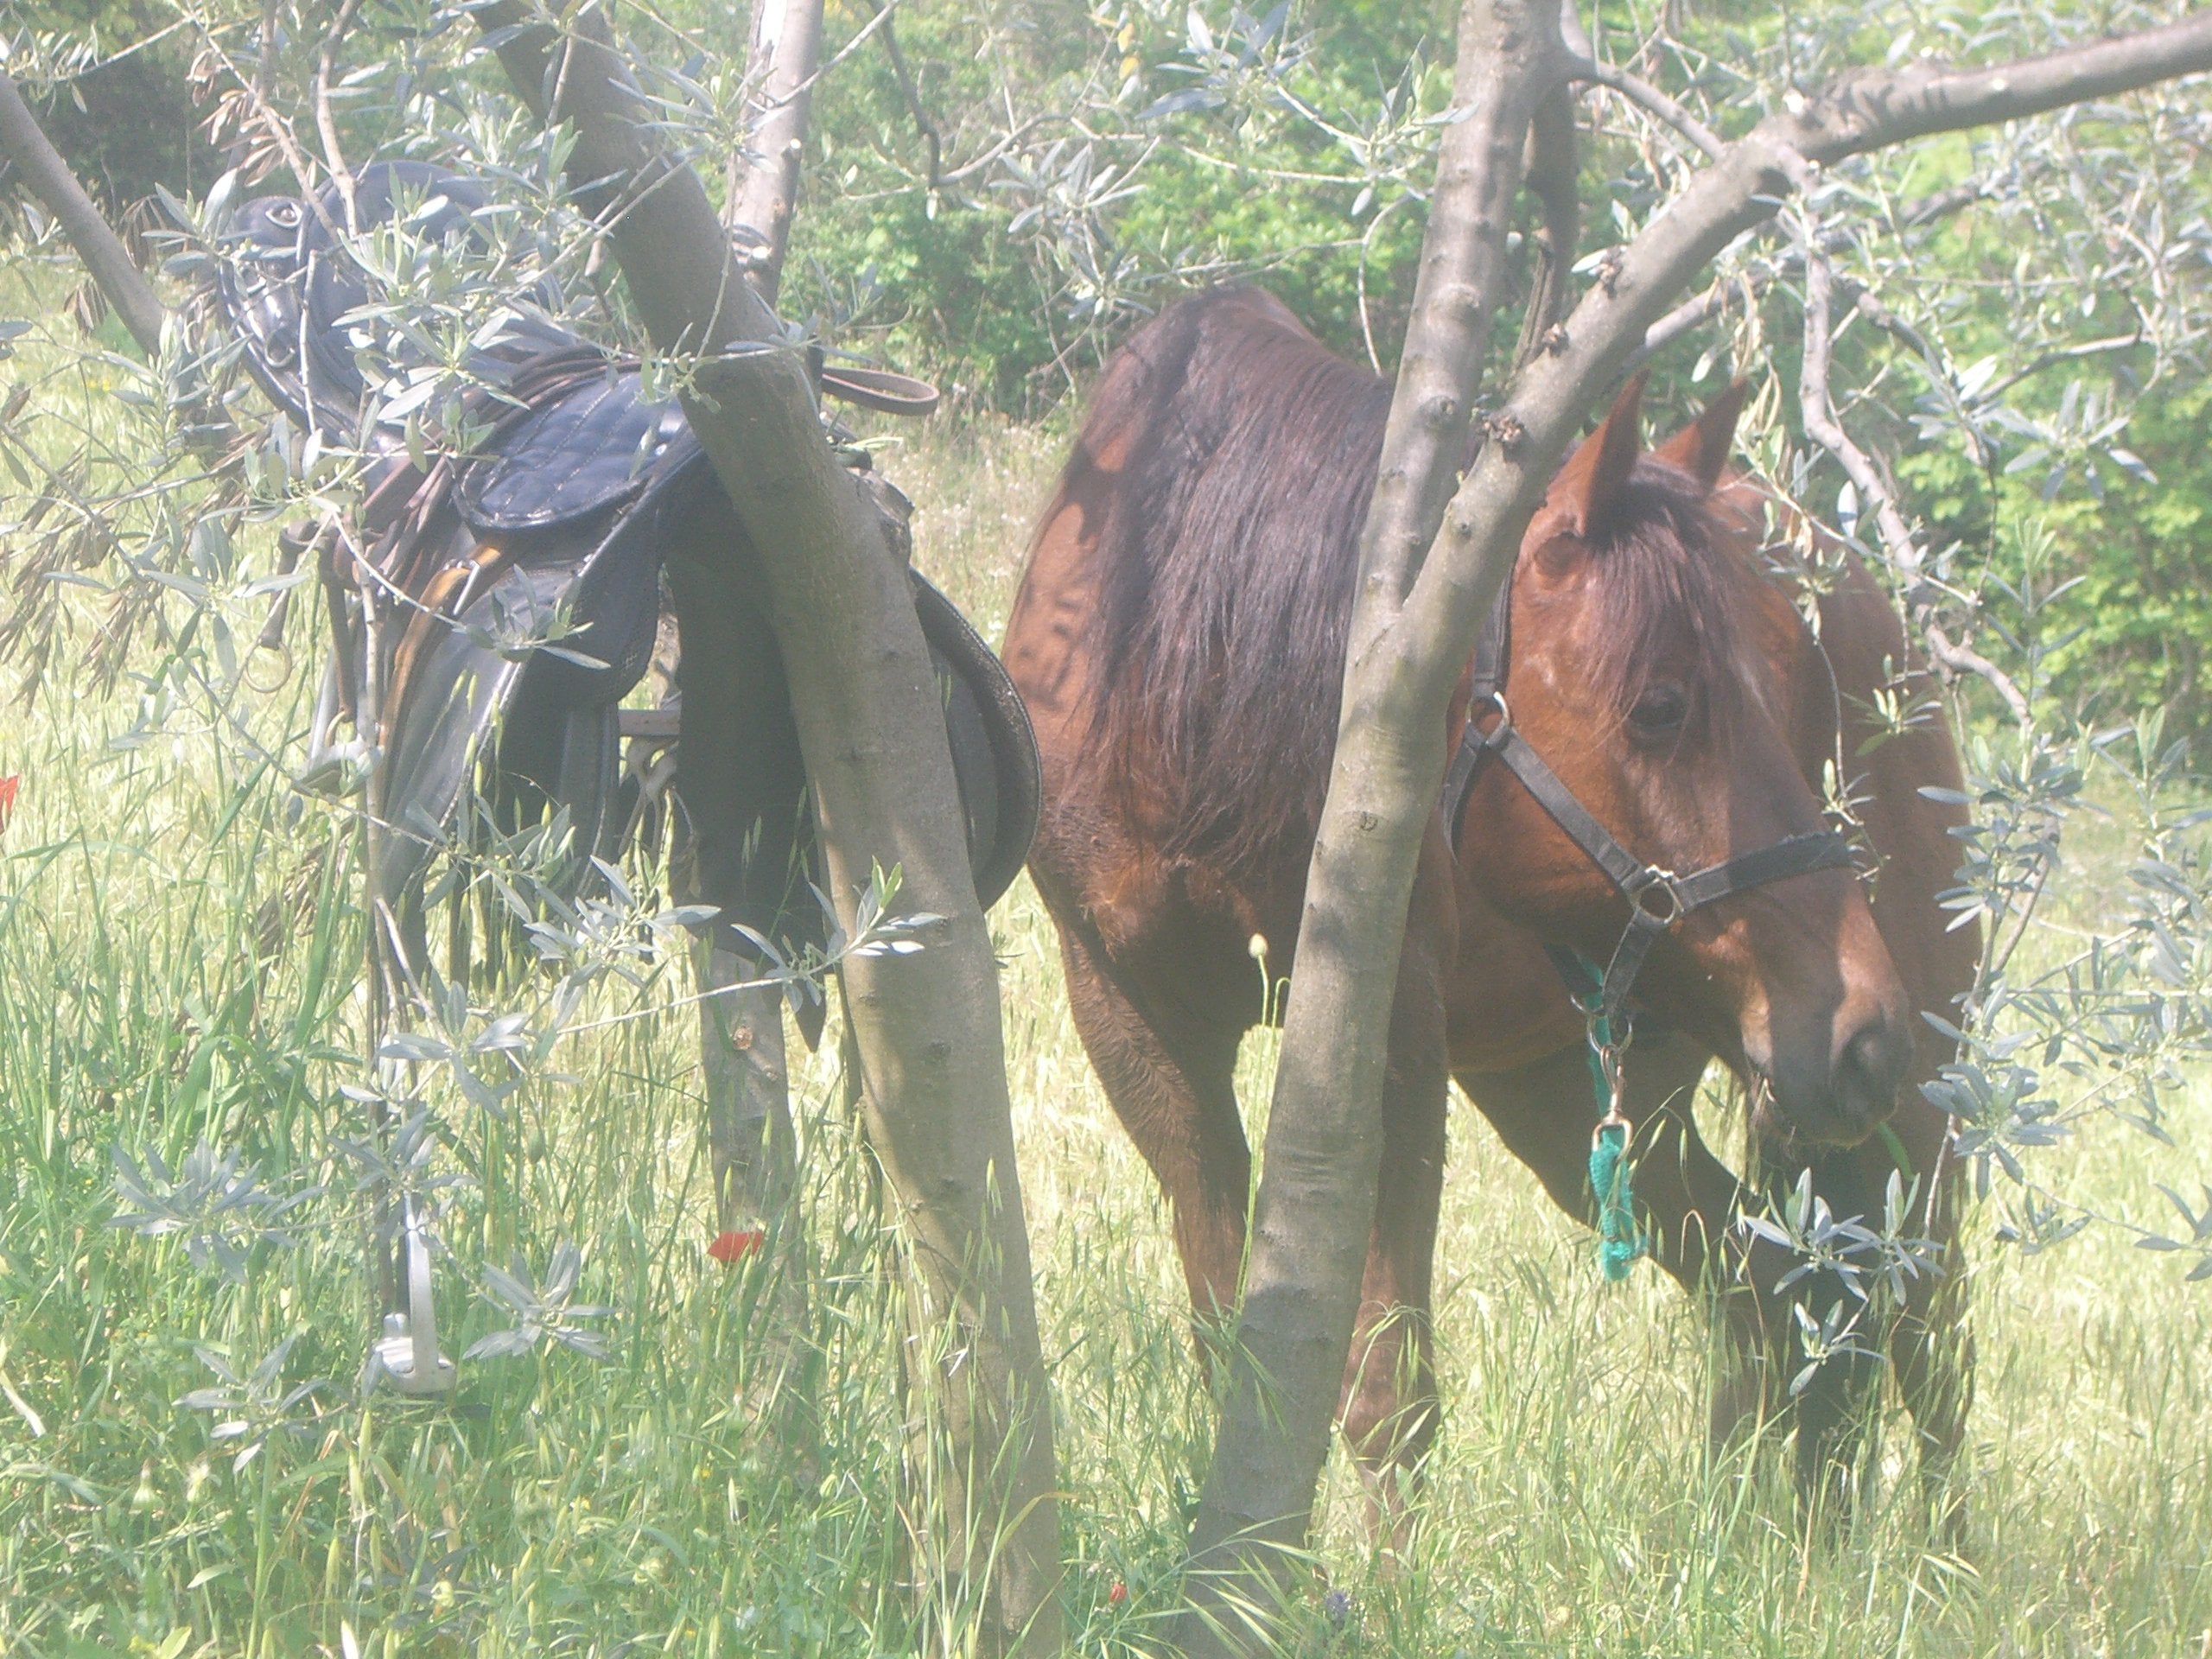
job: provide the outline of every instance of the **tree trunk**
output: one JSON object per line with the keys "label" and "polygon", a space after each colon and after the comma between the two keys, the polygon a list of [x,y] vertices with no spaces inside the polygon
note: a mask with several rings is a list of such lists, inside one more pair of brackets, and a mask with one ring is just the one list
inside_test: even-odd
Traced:
{"label": "tree trunk", "polygon": [[1266,1652],[1268,1640],[1230,1622],[1281,1602],[1292,1548],[1302,1545],[1348,1346],[1376,1192],[1376,1124],[1395,974],[1420,842],[1439,801],[1448,701],[1555,464],[1586,411],[1683,285],[1737,235],[1764,219],[1820,165],[1928,134],[2009,119],[2212,67],[2212,15],[2020,63],[1964,72],[1921,66],[1895,75],[1861,74],[1762,123],[1718,156],[1636,238],[1516,378],[1463,484],[1451,490],[1474,389],[1529,115],[1560,63],[1557,16],[1550,0],[1466,0],[1454,102],[1474,113],[1446,131],[1412,324],[1363,546],[1336,754],[1312,863],[1268,1131],[1231,1388],[1192,1539],[1192,1605],[1176,1633],[1185,1652]]}
{"label": "tree trunk", "polygon": [[750,156],[734,158],[737,176],[725,213],[731,225],[749,230],[755,243],[747,251],[748,268],[754,285],[772,305],[776,298],[786,251],[810,113],[812,84],[818,70],[823,35],[823,0],[756,0],[746,79],[757,89],[764,110],[748,135]]}
{"label": "tree trunk", "polygon": [[1192,1605],[1177,1633],[1185,1651],[1266,1651],[1269,1639],[1247,1622],[1281,1599],[1294,1552],[1302,1545],[1344,1373],[1376,1198],[1381,1130],[1378,1108],[1399,958],[1421,833],[1442,784],[1444,705],[1424,721],[1422,682],[1395,664],[1391,636],[1405,590],[1444,510],[1470,435],[1470,410],[1508,276],[1505,245],[1532,115],[1564,74],[1554,0],[1468,0],[1460,23],[1452,104],[1471,113],[1445,130],[1413,310],[1362,545],[1339,732],[1327,800],[1309,875],[1224,1422],[1192,1538]]}
{"label": "tree trunk", "polygon": [[[1058,1523],[1049,1414],[1008,1109],[995,960],[969,869],[937,684],[903,569],[886,547],[874,512],[828,447],[802,364],[766,304],[746,281],[697,176],[657,149],[636,86],[595,17],[563,38],[543,29],[505,36],[498,49],[518,89],[547,118],[574,123],[573,177],[620,181],[609,233],[637,308],[656,344],[698,359],[686,412],[764,565],[835,899],[847,925],[872,867],[901,869],[906,907],[938,917],[919,934],[922,951],[850,960],[843,981],[864,1078],[868,1131],[893,1187],[936,1363],[916,1371],[932,1436],[934,1553],[952,1594],[981,1607],[982,1651],[1058,1651]],[[477,14],[487,31],[526,21],[521,7],[503,4]]]}
{"label": "tree trunk", "polygon": [[164,308],[98,208],[45,136],[12,79],[0,68],[0,151],[20,169],[27,187],[52,211],[99,288],[148,357],[159,357]]}

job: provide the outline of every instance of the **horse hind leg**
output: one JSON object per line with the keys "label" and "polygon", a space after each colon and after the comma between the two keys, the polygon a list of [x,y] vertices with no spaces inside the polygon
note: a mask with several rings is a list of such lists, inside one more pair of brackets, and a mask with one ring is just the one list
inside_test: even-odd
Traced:
{"label": "horse hind leg", "polygon": [[1368,1493],[1370,1526],[1389,1548],[1402,1552],[1408,1542],[1420,1471],[1438,1430],[1438,1410],[1433,1338],[1433,1274],[1446,1152],[1446,1079],[1440,1014],[1433,1044],[1395,1042],[1382,1106],[1382,1139],[1376,1209],[1340,1404],[1339,1417]]}
{"label": "horse hind leg", "polygon": [[1157,1179],[1170,1205],[1174,1237],[1199,1331],[1201,1359],[1208,1357],[1203,1332],[1235,1308],[1244,1256],[1251,1160],[1234,1095],[1233,1070],[1244,1025],[1231,1020],[1216,1025],[1152,1019],[1076,927],[1062,924],[1059,931],[1071,1006],[1079,1037],[1119,1119]]}

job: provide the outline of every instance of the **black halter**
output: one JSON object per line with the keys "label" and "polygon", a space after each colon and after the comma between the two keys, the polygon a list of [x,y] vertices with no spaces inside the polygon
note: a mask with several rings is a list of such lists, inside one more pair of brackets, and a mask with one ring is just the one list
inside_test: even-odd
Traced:
{"label": "black halter", "polygon": [[[1853,849],[1845,836],[1827,829],[1791,836],[1682,876],[1638,858],[1593,817],[1516,728],[1504,691],[1510,655],[1510,571],[1479,639],[1474,659],[1467,721],[1445,782],[1441,804],[1455,853],[1461,816],[1483,760],[1496,754],[1558,825],[1612,882],[1630,905],[1630,918],[1598,985],[1595,1007],[1579,996],[1587,1015],[1604,1020],[1614,1043],[1625,1047],[1627,1005],[1634,982],[1652,945],[1687,914],[1716,901],[1786,877],[1854,864]],[[1570,987],[1592,976],[1577,958],[1554,956]],[[1487,709],[1497,717],[1485,732],[1481,721]]]}

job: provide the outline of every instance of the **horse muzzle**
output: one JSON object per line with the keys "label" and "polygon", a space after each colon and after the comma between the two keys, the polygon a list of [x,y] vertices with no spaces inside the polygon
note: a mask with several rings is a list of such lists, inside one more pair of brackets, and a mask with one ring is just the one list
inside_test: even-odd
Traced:
{"label": "horse muzzle", "polygon": [[1758,1067],[1769,1085],[1754,1109],[1754,1130],[1803,1144],[1847,1146],[1863,1141],[1894,1114],[1913,1052],[1904,1010],[1882,1003],[1838,1012],[1825,1043],[1813,1032],[1799,1043],[1777,1039],[1766,1064]]}

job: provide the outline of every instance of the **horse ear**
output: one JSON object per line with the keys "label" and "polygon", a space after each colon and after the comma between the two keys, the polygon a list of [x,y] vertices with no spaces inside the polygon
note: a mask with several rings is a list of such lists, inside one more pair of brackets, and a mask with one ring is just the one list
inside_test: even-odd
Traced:
{"label": "horse ear", "polygon": [[1740,378],[1732,383],[1693,423],[1652,450],[1653,458],[1669,463],[1694,476],[1708,492],[1716,486],[1732,452],[1733,431],[1750,393],[1750,382]]}
{"label": "horse ear", "polygon": [[1563,512],[1569,530],[1578,537],[1587,538],[1601,528],[1612,502],[1631,470],[1640,449],[1639,414],[1646,374],[1640,371],[1625,384],[1600,426],[1583,442],[1555,478],[1549,500]]}

